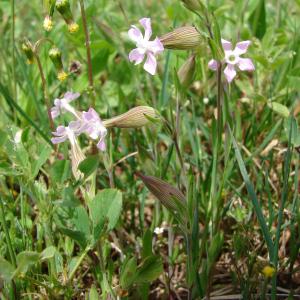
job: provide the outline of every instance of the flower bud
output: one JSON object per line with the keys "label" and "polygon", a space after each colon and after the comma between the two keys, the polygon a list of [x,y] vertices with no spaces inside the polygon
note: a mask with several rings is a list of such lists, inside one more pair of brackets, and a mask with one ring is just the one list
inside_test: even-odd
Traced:
{"label": "flower bud", "polygon": [[195,27],[191,26],[183,26],[185,27],[181,27],[177,28],[173,31],[165,34],[161,37],[159,38],[165,48],[170,49],[179,50],[183,50],[194,49],[198,47],[202,40],[201,34],[199,33]]}
{"label": "flower bud", "polygon": [[61,15],[67,24],[68,25],[68,29],[70,33],[74,33],[78,31],[79,27],[79,25],[74,21],[70,6],[69,0],[57,0],[56,2],[56,6],[55,6],[57,10]]}
{"label": "flower bud", "polygon": [[180,68],[178,72],[178,77],[180,82],[183,87],[187,88],[192,82],[194,75],[196,66],[195,61],[195,56],[193,53],[188,59]]}
{"label": "flower bud", "polygon": [[50,32],[51,31],[53,27],[53,23],[52,18],[51,16],[47,15],[44,20],[43,25],[44,29],[48,32]]}
{"label": "flower bud", "polygon": [[147,124],[151,118],[157,118],[158,116],[156,112],[152,107],[144,106],[138,106],[136,107],[131,109],[127,112],[125,113],[110,119],[106,120],[103,121],[103,125],[108,128],[112,127],[125,128],[136,128],[141,127]]}
{"label": "flower bud", "polygon": [[191,11],[199,13],[203,12],[203,11],[205,8],[204,4],[199,0],[180,0],[183,2],[187,9],[191,10]]}
{"label": "flower bud", "polygon": [[25,40],[22,44],[21,46],[22,50],[26,56],[27,58],[27,64],[32,64],[34,61],[34,56],[33,47],[30,41],[29,40]]}
{"label": "flower bud", "polygon": [[49,56],[55,67],[57,71],[57,76],[58,80],[63,81],[66,79],[68,75],[67,74],[64,70],[63,68],[62,57],[61,51],[56,47],[52,47],[49,52]]}

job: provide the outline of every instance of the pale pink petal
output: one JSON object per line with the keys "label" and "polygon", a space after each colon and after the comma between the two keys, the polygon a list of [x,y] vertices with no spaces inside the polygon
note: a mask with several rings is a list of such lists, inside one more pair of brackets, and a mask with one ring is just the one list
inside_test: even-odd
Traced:
{"label": "pale pink petal", "polygon": [[254,71],[255,69],[255,67],[251,59],[247,58],[239,58],[238,65],[239,69],[242,71]]}
{"label": "pale pink petal", "polygon": [[57,127],[55,132],[52,132],[52,134],[56,136],[60,136],[66,134],[66,130],[65,126],[61,126],[61,125]]}
{"label": "pale pink petal", "polygon": [[129,28],[128,35],[129,37],[132,41],[137,42],[143,39],[143,36],[141,32],[136,26],[132,25],[131,28],[130,30]]}
{"label": "pale pink petal", "polygon": [[144,38],[146,41],[150,41],[149,40],[152,34],[151,21],[151,19],[149,18],[143,18],[139,20],[140,24],[144,27],[145,33]]}
{"label": "pale pink petal", "polygon": [[163,45],[159,39],[160,38],[157,38],[153,41],[149,41],[148,44],[150,46],[151,50],[154,54],[158,54],[164,51],[164,49]]}
{"label": "pale pink petal", "polygon": [[152,53],[148,52],[147,55],[147,59],[144,65],[144,70],[146,71],[152,75],[154,75],[156,71],[157,63],[156,59],[154,55]]}
{"label": "pale pink petal", "polygon": [[54,144],[56,144],[66,141],[67,137],[68,136],[60,136],[62,137],[57,137],[51,138],[51,142]]}
{"label": "pale pink petal", "polygon": [[227,41],[228,40],[221,39],[221,41],[224,51],[227,51],[232,49],[232,45],[231,42]]}
{"label": "pale pink petal", "polygon": [[236,73],[235,69],[233,65],[228,64],[225,69],[224,72],[225,75],[227,80],[229,83],[233,80],[236,75]]}
{"label": "pale pink petal", "polygon": [[51,110],[51,115],[52,119],[54,119],[60,115],[60,112],[58,108],[56,107],[52,107]]}
{"label": "pale pink petal", "polygon": [[135,48],[137,49],[133,49],[129,54],[129,58],[130,62],[135,62],[135,65],[139,64],[143,61],[145,54],[143,53],[142,52],[139,48]]}
{"label": "pale pink petal", "polygon": [[208,65],[209,69],[214,70],[212,71],[216,71],[218,67],[218,64],[216,60],[213,59],[209,61]]}
{"label": "pale pink petal", "polygon": [[241,55],[245,53],[246,53],[248,48],[251,43],[251,41],[246,40],[248,41],[244,41],[237,43],[235,48],[233,52],[237,55]]}
{"label": "pale pink petal", "polygon": [[102,151],[105,151],[106,150],[106,146],[104,138],[103,139],[101,138],[97,144],[97,148]]}
{"label": "pale pink petal", "polygon": [[78,98],[79,96],[80,98],[80,93],[66,92],[63,98],[67,100],[69,102],[70,102]]}

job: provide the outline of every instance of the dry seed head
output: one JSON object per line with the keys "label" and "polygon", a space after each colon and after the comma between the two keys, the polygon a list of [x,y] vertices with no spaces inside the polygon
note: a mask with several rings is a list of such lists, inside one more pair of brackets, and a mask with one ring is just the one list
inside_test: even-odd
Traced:
{"label": "dry seed head", "polygon": [[103,121],[103,125],[108,128],[110,127],[127,128],[136,128],[141,127],[145,125],[149,122],[149,119],[157,118],[158,116],[156,112],[152,107],[146,106],[139,106],[129,110],[129,111],[125,113],[110,119],[106,120]]}
{"label": "dry seed head", "polygon": [[180,27],[175,29],[174,31],[167,33],[160,37],[160,40],[165,48],[170,49],[179,50],[183,50],[194,49],[198,48],[202,40],[201,34],[199,33],[195,27],[191,26],[183,26],[185,27]]}

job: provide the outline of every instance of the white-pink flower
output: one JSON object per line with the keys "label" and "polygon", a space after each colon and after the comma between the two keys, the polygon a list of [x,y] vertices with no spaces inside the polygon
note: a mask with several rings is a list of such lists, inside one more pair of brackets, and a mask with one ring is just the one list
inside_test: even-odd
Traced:
{"label": "white-pink flower", "polygon": [[[222,39],[222,44],[224,51],[225,55],[224,59],[222,63],[226,63],[227,65],[224,71],[226,78],[229,83],[233,80],[236,75],[236,66],[242,71],[254,71],[255,67],[251,59],[239,57],[247,52],[248,46],[252,43],[249,41],[244,41],[237,43],[235,48],[232,51],[232,46],[231,42]],[[209,61],[208,65],[210,69],[216,71],[218,67],[217,61],[213,59]]]}
{"label": "white-pink flower", "polygon": [[161,42],[157,36],[154,41],[150,41],[151,34],[152,36],[151,19],[149,18],[143,18],[139,20],[145,31],[144,37],[141,32],[136,26],[132,25],[130,30],[128,32],[129,37],[132,41],[136,43],[136,48],[132,50],[129,54],[129,58],[130,62],[135,62],[135,65],[142,63],[146,55],[146,61],[144,65],[145,70],[152,75],[154,75],[156,71],[157,66],[156,55],[162,52],[164,48]]}
{"label": "white-pink flower", "polygon": [[87,112],[83,112],[82,115],[82,121],[83,123],[81,131],[84,132],[89,135],[89,137],[95,140],[95,139],[99,139],[99,141],[97,144],[98,149],[102,151],[106,150],[105,138],[107,134],[107,130],[103,124],[97,112],[92,108],[90,108]]}
{"label": "white-pink flower", "polygon": [[81,128],[82,126],[80,121],[71,121],[68,126],[58,126],[55,132],[52,132],[53,136],[54,136],[51,140],[53,144],[57,144],[66,141],[67,139],[70,141],[71,145],[75,145],[76,143],[76,136],[78,136],[81,132]]}
{"label": "white-pink flower", "polygon": [[67,111],[78,117],[77,113],[74,108],[70,105],[70,102],[74,101],[76,99],[80,96],[80,93],[78,93],[66,92],[64,96],[62,98],[58,98],[54,100],[54,105],[51,109],[51,115],[53,119],[57,117],[62,113],[66,112]]}

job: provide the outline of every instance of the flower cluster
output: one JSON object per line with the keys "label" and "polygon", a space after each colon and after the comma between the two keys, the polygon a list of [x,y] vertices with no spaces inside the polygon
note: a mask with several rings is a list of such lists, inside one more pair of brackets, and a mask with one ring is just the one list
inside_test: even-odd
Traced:
{"label": "flower cluster", "polygon": [[51,115],[54,120],[56,118],[60,115],[67,112],[71,113],[76,119],[76,121],[72,121],[68,126],[58,126],[56,132],[53,132],[54,138],[52,138],[52,142],[55,144],[63,142],[68,139],[73,146],[76,142],[76,137],[83,133],[84,133],[94,140],[98,140],[97,146],[100,151],[105,151],[106,147],[105,141],[105,137],[107,134],[107,129],[103,124],[97,112],[91,107],[86,113],[85,111],[81,112],[77,111],[71,104],[71,102],[78,98],[81,95],[78,93],[67,92],[62,98],[58,98],[54,100],[54,105],[51,110]]}

